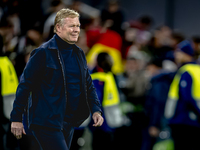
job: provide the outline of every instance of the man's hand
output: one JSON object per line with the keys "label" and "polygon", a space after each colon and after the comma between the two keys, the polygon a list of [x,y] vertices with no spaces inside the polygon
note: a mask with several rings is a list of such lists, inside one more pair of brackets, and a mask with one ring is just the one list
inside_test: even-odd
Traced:
{"label": "man's hand", "polygon": [[153,137],[158,137],[160,132],[160,131],[157,127],[153,126],[151,126],[150,128],[149,126],[149,130],[148,128],[150,136]]}
{"label": "man's hand", "polygon": [[94,121],[94,122],[93,126],[97,127],[102,125],[104,121],[103,117],[101,116],[99,112],[95,112],[92,117]]}
{"label": "man's hand", "polygon": [[22,122],[12,122],[11,125],[11,131],[17,139],[21,139],[22,137],[22,133],[25,134],[26,134],[23,126]]}

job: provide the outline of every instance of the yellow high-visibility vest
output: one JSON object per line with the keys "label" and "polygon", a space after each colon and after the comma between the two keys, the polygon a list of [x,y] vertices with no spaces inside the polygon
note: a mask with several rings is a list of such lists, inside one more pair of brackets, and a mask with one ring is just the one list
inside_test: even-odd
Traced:
{"label": "yellow high-visibility vest", "polygon": [[103,81],[104,83],[104,92],[102,104],[106,121],[109,127],[114,128],[121,127],[123,124],[123,120],[122,113],[119,107],[120,101],[119,95],[115,80],[113,74],[110,72],[107,73],[103,72],[99,72],[91,74],[92,79],[95,80]]}
{"label": "yellow high-visibility vest", "polygon": [[192,79],[192,87],[191,91],[192,97],[196,100],[200,100],[200,66],[197,64],[188,64],[186,65],[185,65],[179,69],[179,70],[175,76],[170,87],[168,96],[170,99],[177,100],[179,99],[179,84],[181,77],[183,73],[188,72],[190,75]]}
{"label": "yellow high-visibility vest", "polygon": [[2,96],[10,95],[11,94],[15,94],[16,92],[16,91],[18,84],[18,79],[14,68],[12,63],[11,62],[8,58],[9,57],[3,56],[5,57],[0,57],[0,64],[1,80],[1,84],[2,90],[1,92]]}
{"label": "yellow high-visibility vest", "polygon": [[[171,118],[174,116],[178,100],[179,100],[179,85],[185,83],[180,83],[180,80],[183,73],[188,72],[192,79],[191,95],[196,102],[200,110],[200,66],[197,64],[187,64],[183,66],[182,66],[178,71],[173,80],[170,86],[169,92],[168,93],[168,97],[165,108],[165,117],[167,118]],[[186,82],[185,84],[187,84]]]}
{"label": "yellow high-visibility vest", "polygon": [[8,58],[9,57],[3,56],[5,57],[0,57],[0,63],[1,81],[1,94],[3,98],[3,111],[6,118],[8,119],[10,118],[10,114],[12,110],[13,106],[14,98],[15,100],[15,95],[18,84],[18,79],[14,68],[12,63],[11,62]]}
{"label": "yellow high-visibility vest", "polygon": [[102,104],[103,107],[115,105],[119,104],[120,102],[118,91],[114,77],[112,73],[110,72],[107,73],[103,72],[99,72],[91,74],[92,80],[96,80],[103,81],[104,83],[104,92]]}

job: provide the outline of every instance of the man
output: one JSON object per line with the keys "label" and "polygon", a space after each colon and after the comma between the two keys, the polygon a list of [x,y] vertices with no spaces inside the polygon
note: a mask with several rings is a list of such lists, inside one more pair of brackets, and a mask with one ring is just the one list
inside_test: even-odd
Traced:
{"label": "man", "polygon": [[[8,148],[15,148],[17,144],[16,145],[17,142],[15,138],[13,137],[12,133],[7,130],[9,129],[4,130],[3,125],[4,123],[4,126],[10,124],[9,120],[10,118],[10,114],[12,110],[12,104],[15,98],[16,88],[17,90],[18,80],[17,75],[14,67],[12,63],[3,51],[3,48],[4,44],[3,39],[5,38],[5,34],[1,33],[3,32],[0,28],[0,104],[1,110],[0,119],[1,123],[0,130],[0,139],[1,137],[0,145],[0,149],[4,149],[6,147],[3,147],[4,143],[4,135],[6,132],[6,145],[10,147]],[[11,145],[8,143],[12,141],[12,145]],[[6,24],[5,26],[2,27],[6,27]]]}
{"label": "man", "polygon": [[[105,120],[103,125],[99,128],[95,128],[95,129],[91,127],[93,137],[92,144],[92,148],[95,150],[100,150],[104,149],[105,150],[116,149],[115,146],[119,143],[113,143],[116,142],[116,132],[115,130],[123,125],[122,113],[121,112],[120,107],[119,109],[120,99],[116,81],[114,76],[111,70],[113,64],[112,59],[108,53],[104,52],[101,52],[97,57],[97,63],[99,68],[103,69],[103,72],[95,72],[91,74],[91,76],[99,98],[103,108],[103,112]],[[100,139],[103,143],[100,145],[98,144]],[[103,139],[101,138],[104,137]]]}
{"label": "man", "polygon": [[29,115],[28,120],[30,129],[40,145],[41,149],[46,150],[69,150],[75,126],[79,126],[89,115],[89,110],[91,111],[94,122],[93,126],[101,126],[103,122],[101,107],[87,67],[85,56],[82,50],[74,44],[77,42],[80,30],[79,14],[73,10],[67,9],[61,9],[57,14],[55,19],[54,28],[55,33],[54,37],[33,51],[21,77],[19,85],[16,93],[16,97],[11,115],[11,129],[13,134],[19,139],[22,137],[22,133],[25,134],[22,122],[22,115],[29,97],[28,110]]}
{"label": "man", "polygon": [[149,75],[150,79],[149,85],[150,85],[146,92],[146,98],[144,108],[146,116],[146,122],[145,129],[143,132],[143,137],[142,146],[141,150],[152,150],[156,142],[158,141],[160,132],[161,132],[166,129],[166,125],[164,117],[164,111],[165,105],[168,95],[169,88],[176,72],[170,72],[164,68],[163,61],[163,60],[158,58],[154,58],[151,62],[148,63],[146,71],[150,76]]}
{"label": "man", "polygon": [[197,137],[200,133],[200,95],[199,89],[200,85],[200,66],[193,61],[194,50],[193,50],[189,41],[183,41],[178,44],[178,48],[175,52],[175,59],[177,63],[181,66],[175,76],[170,86],[168,97],[165,108],[165,117],[169,120],[169,124],[171,128],[172,136],[174,142],[175,150],[196,150],[200,149],[199,143],[199,139]]}

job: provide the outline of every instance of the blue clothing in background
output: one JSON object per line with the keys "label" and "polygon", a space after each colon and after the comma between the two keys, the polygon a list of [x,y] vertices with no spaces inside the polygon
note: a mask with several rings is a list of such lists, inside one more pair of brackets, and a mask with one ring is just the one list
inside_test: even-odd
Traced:
{"label": "blue clothing in background", "polygon": [[146,113],[149,119],[149,126],[155,126],[159,128],[162,128],[162,122],[164,117],[164,113],[165,105],[168,95],[168,92],[172,81],[176,73],[177,72],[168,73],[163,72],[153,77],[152,78],[150,82],[151,86],[151,88],[147,91],[145,107]]}
{"label": "blue clothing in background", "polygon": [[179,99],[176,108],[176,112],[174,116],[169,120],[169,124],[181,124],[193,126],[200,127],[200,124],[199,117],[195,118],[192,120],[190,117],[189,112],[193,112],[198,116],[200,115],[200,111],[196,103],[196,102],[192,96],[192,82],[193,82],[191,77],[188,72],[184,72],[186,73],[183,73],[180,80],[179,89]]}

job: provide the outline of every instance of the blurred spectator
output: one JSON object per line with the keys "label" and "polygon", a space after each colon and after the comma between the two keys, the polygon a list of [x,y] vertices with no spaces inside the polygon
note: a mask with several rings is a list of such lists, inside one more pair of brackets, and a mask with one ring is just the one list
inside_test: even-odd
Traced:
{"label": "blurred spectator", "polygon": [[[0,95],[0,110],[1,108],[0,117],[1,123],[0,130],[0,134],[1,132],[0,137],[0,149],[4,150],[4,142],[3,138],[5,133],[5,131],[3,127],[3,125],[6,121],[5,122],[6,119],[4,115],[3,108],[4,108],[3,105],[3,101],[2,92]],[[3,38],[0,33],[0,57],[4,56],[3,55]],[[0,75],[0,82],[2,80],[1,77],[1,72]],[[1,88],[1,85],[0,87]],[[0,90],[1,92],[1,89]]]}
{"label": "blurred spectator", "polygon": [[[10,114],[13,107],[13,104],[17,87],[18,83],[18,79],[13,65],[7,56],[4,55],[3,48],[3,38],[0,33],[0,36],[0,77],[0,92],[1,90],[0,97],[1,110],[1,119],[1,139],[3,139],[4,133],[3,135],[4,129],[2,128],[2,124],[9,124],[9,129],[6,129],[7,146],[11,147],[9,148],[14,148],[17,146],[16,141],[16,139],[12,135],[10,131],[10,122],[8,121],[10,118]],[[11,144],[12,142],[12,145],[9,144]],[[11,143],[10,142],[11,140]]]}
{"label": "blurred spectator", "polygon": [[172,48],[175,50],[178,44],[184,40],[185,38],[185,37],[182,33],[178,32],[172,32],[171,36],[172,42]]}
{"label": "blurred spectator", "polygon": [[123,21],[124,23],[125,17],[124,19],[124,14],[121,8],[120,9],[120,4],[118,0],[109,0],[108,3],[108,4],[107,8],[102,10],[101,15],[101,22],[104,24],[109,21],[110,27],[111,30],[115,31],[121,35],[123,35],[122,26]]}
{"label": "blurred spectator", "polygon": [[136,28],[140,30],[147,31],[149,30],[153,23],[153,21],[152,17],[147,15],[144,15],[140,17],[135,21],[130,21],[130,25],[132,28]]}
{"label": "blurred spectator", "polygon": [[21,35],[25,35],[27,31],[28,30],[34,26],[39,25],[43,25],[44,20],[42,19],[44,19],[44,15],[42,11],[41,4],[42,1],[40,0],[15,0],[20,2],[19,5],[20,7],[19,12],[19,16],[21,23]]}
{"label": "blurred spectator", "polygon": [[27,32],[25,36],[20,37],[18,45],[16,49],[17,56],[15,58],[15,67],[17,74],[18,78],[20,77],[23,71],[26,64],[25,59],[26,56],[25,56],[27,52],[27,47],[39,47],[43,42],[42,36],[42,32],[40,28],[41,27],[34,27],[30,28]]}
{"label": "blurred spectator", "polygon": [[[163,130],[166,130],[167,126],[166,122],[164,119],[164,115],[165,101],[166,103],[169,87],[175,74],[174,72],[170,72],[165,70],[163,67],[163,61],[159,59],[153,59],[147,66],[147,73],[150,74],[151,80],[148,87],[150,88],[147,91],[145,105],[145,112],[146,114],[148,119],[148,123],[146,128],[143,133],[143,140],[142,149],[140,150],[152,150],[153,147],[156,142],[158,142],[160,132]],[[169,138],[169,134],[164,137],[165,138]]]}
{"label": "blurred spectator", "polygon": [[56,15],[57,12],[61,9],[65,7],[64,2],[63,4],[62,0],[51,0],[50,14],[49,16],[44,23],[43,34],[43,38],[46,42],[47,41],[52,38],[54,34],[53,32],[54,22]]}
{"label": "blurred spectator", "polygon": [[101,28],[100,19],[98,18],[96,18],[92,20],[90,25],[87,26],[86,29],[87,42],[87,46],[90,48],[92,48],[93,45],[97,43],[101,32],[102,26]]}
{"label": "blurred spectator", "polygon": [[172,135],[174,142],[175,150],[186,149],[196,150],[199,149],[199,141],[194,135],[200,135],[200,121],[199,123],[200,113],[199,102],[200,96],[199,92],[200,82],[199,78],[200,74],[200,66],[195,63],[193,58],[194,54],[194,51],[189,41],[185,40],[178,44],[178,46],[175,52],[175,59],[180,68],[179,69],[173,80],[169,90],[168,97],[166,104],[165,111],[165,117],[169,120],[169,124],[171,129]]}
{"label": "blurred spectator", "polygon": [[[124,149],[129,149],[127,148],[132,147],[135,149],[140,149],[142,145],[142,131],[145,126],[146,118],[144,112],[145,94],[147,89],[146,89],[149,82],[149,77],[146,73],[145,68],[148,58],[146,58],[144,53],[140,51],[135,51],[135,53],[134,53],[128,57],[125,66],[125,71],[123,75],[123,80],[122,78],[119,82],[119,86],[122,91],[126,97],[126,103],[129,102],[133,107],[133,111],[130,111],[126,113],[126,114],[131,121],[131,122],[124,130],[125,133],[129,133],[131,135],[131,139],[130,137],[124,137],[122,141],[127,144],[124,144],[126,148]],[[134,146],[132,145],[132,141],[134,141]]]}
{"label": "blurred spectator", "polygon": [[[94,150],[99,150],[106,149],[104,150],[117,149],[115,147],[117,143],[114,143],[116,139],[114,138],[118,137],[115,134],[115,129],[121,127],[123,123],[121,111],[119,108],[120,100],[119,94],[116,82],[115,77],[111,71],[112,64],[112,60],[108,53],[103,52],[99,54],[98,53],[97,61],[98,66],[102,68],[104,72],[95,72],[91,74],[91,76],[99,98],[103,108],[103,117],[105,118],[105,122],[104,123],[101,127],[97,128],[92,128],[93,139],[92,142],[92,146]],[[103,141],[102,142],[99,146],[99,141]]]}
{"label": "blurred spectator", "polygon": [[[113,60],[112,72],[115,74],[119,74],[123,72],[122,58],[121,53],[122,39],[120,35],[116,32],[112,30],[109,29],[110,25],[109,21],[110,20],[106,21],[100,29],[99,35],[97,34],[89,34],[91,35],[95,35],[95,36],[97,40],[96,42],[89,51],[86,57],[89,69],[91,70],[96,66],[96,62],[95,61],[98,54],[102,52],[106,52],[110,55]],[[89,31],[92,32],[96,32],[94,29],[93,31]],[[88,37],[88,36],[86,37],[91,38],[93,37]]]}
{"label": "blurred spectator", "polygon": [[144,47],[141,49],[148,53],[151,58],[159,58],[165,60],[165,59],[169,60],[174,61],[174,57],[172,43],[171,36],[172,30],[167,26],[160,26],[162,27],[158,27],[154,32],[154,34],[149,43]]}
{"label": "blurred spectator", "polygon": [[135,29],[137,32],[136,42],[142,44],[146,44],[148,41],[150,37],[150,33],[149,31],[153,23],[153,21],[152,17],[151,17],[147,15],[144,15],[140,17],[135,21],[130,21],[130,27],[131,29]]}
{"label": "blurred spectator", "polygon": [[129,58],[130,53],[134,52],[135,51],[140,51],[144,45],[145,47],[146,45],[149,41],[151,37],[151,34],[147,31],[139,31],[138,29],[132,28],[127,28],[125,32],[125,38],[124,36],[125,43],[123,43],[122,52],[123,57],[125,60],[128,56]]}
{"label": "blurred spectator", "polygon": [[10,53],[8,52],[13,50],[11,50],[12,45],[11,47],[10,44],[11,46],[11,41],[14,35],[14,27],[11,21],[7,18],[6,19],[1,21],[0,24],[0,33],[3,38],[3,47],[2,49],[5,54],[6,52],[6,54],[8,57]]}
{"label": "blurred spectator", "polygon": [[123,39],[122,51],[122,55],[123,59],[125,59],[130,56],[128,56],[129,51],[137,51],[142,49],[142,47],[146,46],[146,45],[150,40],[152,35],[151,34],[149,30],[152,24],[153,20],[150,16],[142,16],[135,21],[129,21],[127,25],[128,25],[125,30],[125,33]]}
{"label": "blurred spectator", "polygon": [[0,21],[1,21],[9,16],[13,14],[18,14],[19,10],[20,10],[19,3],[20,3],[19,0],[4,0],[0,1]]}
{"label": "blurred spectator", "polygon": [[148,59],[144,53],[140,51],[137,51],[128,57],[125,66],[125,70],[124,74],[125,80],[119,83],[120,88],[122,88],[125,93],[126,96],[128,101],[132,102],[135,105],[140,104],[144,104],[145,99],[144,95],[145,95],[147,85],[149,80],[147,79],[149,78],[146,73],[144,69],[148,61],[147,61]]}

